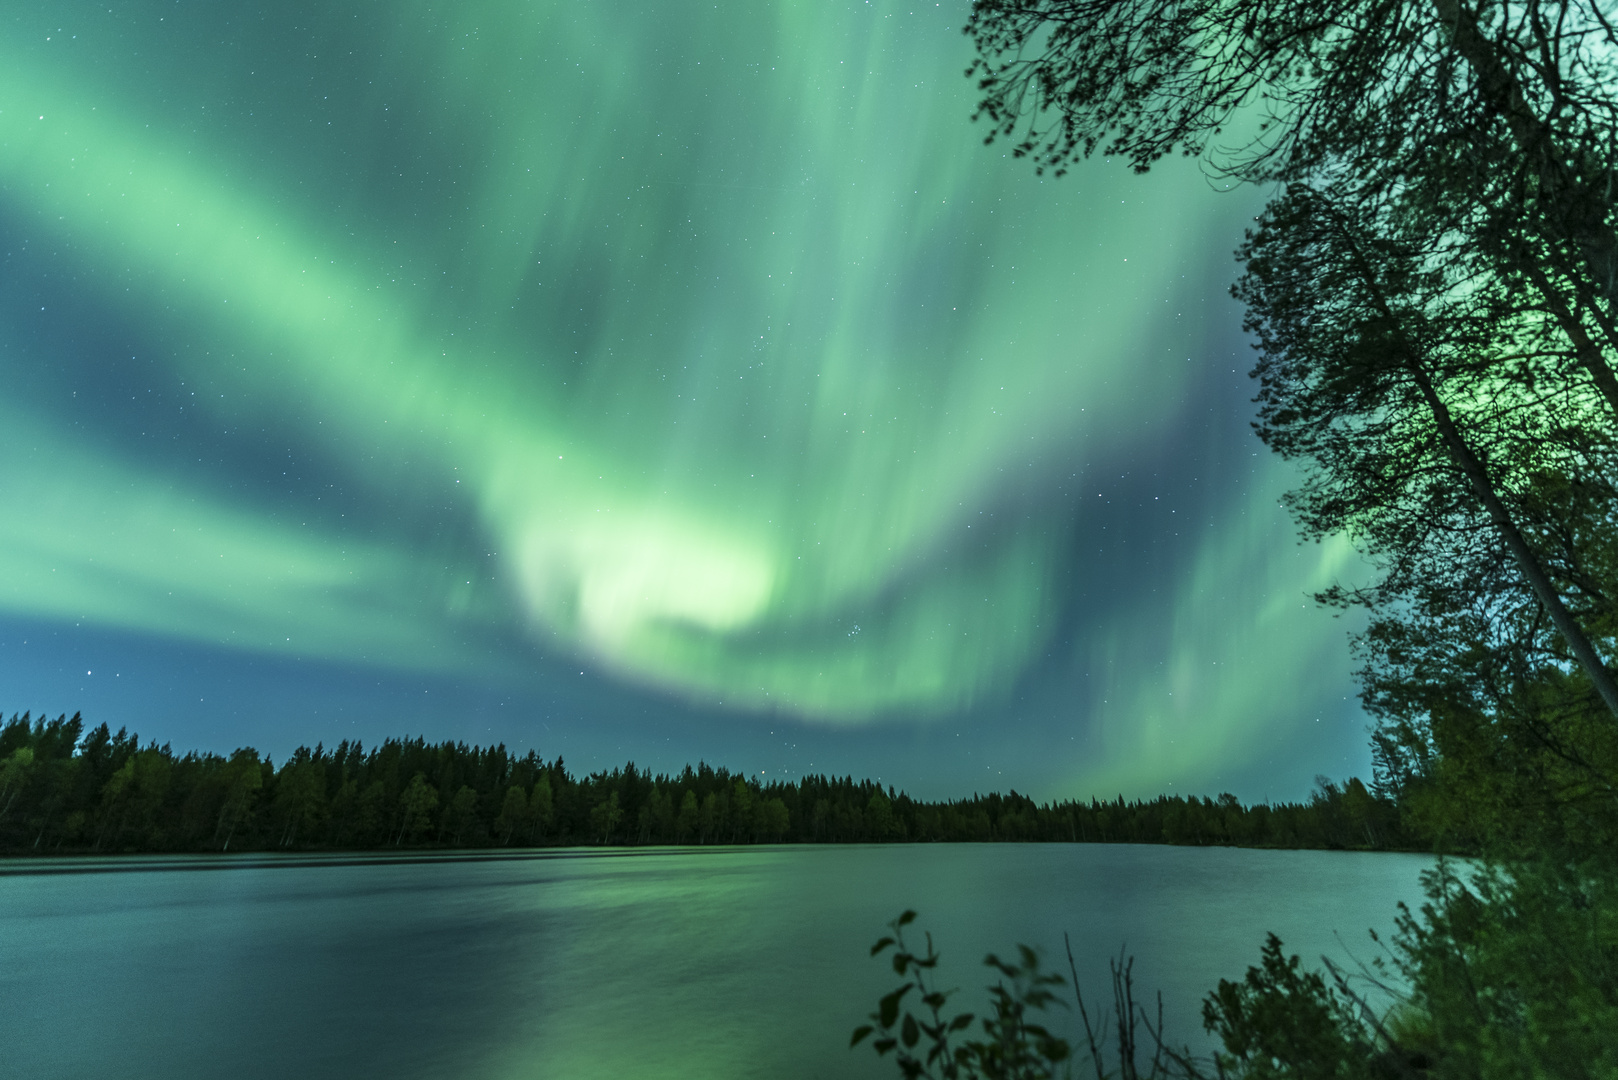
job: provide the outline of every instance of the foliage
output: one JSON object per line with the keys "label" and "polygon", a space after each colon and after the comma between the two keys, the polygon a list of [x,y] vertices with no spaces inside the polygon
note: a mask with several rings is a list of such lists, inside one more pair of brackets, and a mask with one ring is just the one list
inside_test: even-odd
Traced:
{"label": "foliage", "polygon": [[1361,1001],[1348,990],[1345,980],[1333,969],[1334,985],[1320,972],[1302,969],[1299,956],[1285,956],[1280,939],[1270,933],[1261,953],[1260,967],[1250,968],[1241,983],[1224,980],[1204,1002],[1204,1020],[1207,1030],[1218,1033],[1226,1050],[1215,1059],[1221,1071],[1258,1080],[1345,1080],[1399,1073],[1385,1067],[1388,1057],[1380,1053],[1373,1032],[1362,1018]]}
{"label": "foliage", "polygon": [[1038,803],[1013,791],[931,804],[869,781],[812,776],[790,783],[746,777],[702,764],[675,775],[654,775],[633,765],[577,778],[562,763],[494,747],[393,739],[371,749],[343,741],[334,749],[300,747],[278,767],[254,748],[241,748],[227,756],[174,751],[102,725],[86,733],[78,715],[50,720],[16,716],[0,727],[0,852],[358,849],[405,846],[471,847],[588,844],[736,844],[777,842],[1042,841],[1377,849],[1420,848],[1425,838],[1406,828],[1392,799],[1373,795],[1357,777],[1339,785],[1323,778],[1306,803],[1244,806],[1233,797]]}
{"label": "foliage", "polygon": [[[857,1027],[851,1035],[851,1048],[872,1037],[871,1047],[881,1056],[892,1054],[900,1073],[909,1080],[1049,1080],[1070,1076],[1074,1057],[1072,1045],[1041,1022],[1051,1006],[1067,1006],[1059,991],[1067,983],[1060,974],[1042,970],[1038,952],[1019,944],[1017,961],[1008,961],[990,953],[983,962],[998,975],[988,987],[989,1012],[980,1019],[967,1012],[945,1015],[952,993],[937,988],[936,973],[939,958],[927,933],[925,953],[915,954],[904,939],[904,928],[914,921],[917,913],[907,910],[889,924],[892,934],[879,939],[871,948],[872,957],[892,950],[891,964],[903,982],[880,1000],[868,1023]],[[1195,1072],[1189,1053],[1168,1051],[1161,1039],[1161,1004],[1158,1025],[1153,1029],[1133,999],[1131,963],[1122,961],[1112,965],[1120,1077],[1129,1080],[1170,1076],[1172,1069]],[[1081,995],[1069,947],[1068,956],[1074,996],[1098,1080],[1105,1080],[1103,1034],[1093,1026]],[[1143,1075],[1137,1061],[1137,1032],[1144,1027],[1157,1047]],[[983,1036],[970,1037],[975,1018]],[[906,1005],[912,1000],[922,1009],[919,1015]]]}
{"label": "foliage", "polygon": [[[1272,934],[1242,980],[1225,980],[1203,1001],[1204,1026],[1223,1046],[1210,1063],[1167,1044],[1159,1010],[1155,1026],[1135,1002],[1128,961],[1112,964],[1116,1042],[1110,1049],[1091,1021],[1068,953],[1074,995],[1096,1080],[1145,1076],[1197,1080],[1416,1080],[1513,1080],[1524,1077],[1588,1080],[1618,1076],[1618,880],[1610,865],[1554,868],[1542,863],[1478,866],[1465,880],[1454,864],[1442,862],[1423,879],[1427,901],[1417,913],[1401,907],[1392,947],[1356,976],[1323,959],[1324,970],[1309,970]],[[935,1079],[1072,1076],[1072,1045],[1044,1023],[1030,1022],[1057,1004],[1065,979],[1041,970],[1037,952],[1019,945],[1019,962],[985,961],[1001,977],[989,987],[991,1016],[980,1022],[985,1038],[968,1039],[974,1016],[945,1009],[953,993],[937,990],[938,955],[929,934],[923,954],[910,951],[902,932],[915,915],[907,911],[872,949],[873,956],[891,949],[893,968],[904,980],[854,1033],[851,1046],[871,1037],[878,1054],[893,1054],[901,1076]],[[1391,1009],[1375,1010],[1359,987],[1367,982],[1397,1001]]]}
{"label": "foliage", "polygon": [[1229,1075],[1267,1080],[1330,1078],[1483,1078],[1550,1077],[1580,1079],[1618,1076],[1618,932],[1612,928],[1618,905],[1610,868],[1554,868],[1541,861],[1508,867],[1484,865],[1465,881],[1453,865],[1442,863],[1424,879],[1427,901],[1418,914],[1402,908],[1389,964],[1379,964],[1378,979],[1391,967],[1399,974],[1403,1001],[1385,1017],[1373,1012],[1339,969],[1326,965],[1330,978],[1301,969],[1298,957],[1283,958],[1280,942],[1270,937],[1259,968],[1250,968],[1243,983],[1224,982],[1205,1002],[1205,1022],[1225,1043],[1218,1065]]}
{"label": "foliage", "polygon": [[1618,1077],[1618,921],[1618,881],[1609,858],[1576,866],[1542,860],[1484,867],[1467,883],[1445,865],[1427,879],[1428,901],[1418,916],[1405,911],[1401,919],[1402,966],[1412,988],[1405,1044],[1431,1062],[1432,1076],[1505,1078],[1527,1076],[1583,1078]]}
{"label": "foliage", "polygon": [[[1328,590],[1327,602],[1364,604],[1373,618],[1360,643],[1365,701],[1381,725],[1376,740],[1380,784],[1394,797],[1409,787],[1464,792],[1478,810],[1483,786],[1512,788],[1495,821],[1513,828],[1559,815],[1553,804],[1611,810],[1618,730],[1591,675],[1610,681],[1602,655],[1613,641],[1618,551],[1609,525],[1618,513],[1618,447],[1596,388],[1569,378],[1567,351],[1518,325],[1536,301],[1484,284],[1458,299],[1442,275],[1428,273],[1392,224],[1299,186],[1272,203],[1240,254],[1249,268],[1238,289],[1259,339],[1259,432],[1273,448],[1306,464],[1304,483],[1288,500],[1307,537],[1346,532],[1380,564],[1381,579],[1365,590]],[[1440,812],[1424,829],[1452,830],[1457,820],[1428,798],[1423,812]]]}

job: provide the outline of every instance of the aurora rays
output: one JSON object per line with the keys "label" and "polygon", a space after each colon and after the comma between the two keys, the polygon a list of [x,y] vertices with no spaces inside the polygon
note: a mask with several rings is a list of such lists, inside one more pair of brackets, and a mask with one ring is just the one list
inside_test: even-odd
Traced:
{"label": "aurora rays", "polygon": [[[1252,194],[1215,192],[1193,168],[1135,178],[1102,162],[1055,183],[980,143],[957,9],[787,2],[773,4],[293,3],[255,14],[216,4],[54,5],[50,17],[13,5],[0,55],[0,367],[7,379],[0,608],[20,625],[72,625],[167,641],[225,667],[248,655],[479,682],[574,661],[637,701],[798,731],[844,770],[893,731],[964,731],[1046,786],[1106,782],[1141,789],[1241,773],[1260,738],[1338,752],[1343,742],[1281,733],[1323,714],[1352,723],[1343,630],[1305,597],[1347,565],[1340,549],[1295,547],[1274,499],[1286,480],[1245,431],[1246,355],[1222,287]],[[1171,682],[1187,708],[1153,705]],[[606,708],[574,723],[611,730]]]}

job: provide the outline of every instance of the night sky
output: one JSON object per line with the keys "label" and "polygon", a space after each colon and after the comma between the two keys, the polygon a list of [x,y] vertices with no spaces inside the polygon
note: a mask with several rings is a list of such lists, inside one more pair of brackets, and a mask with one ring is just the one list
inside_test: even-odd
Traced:
{"label": "night sky", "polygon": [[83,714],[187,750],[256,745],[281,758],[296,744],[416,734],[533,749],[587,771],[633,761],[663,771],[703,758],[770,779],[818,771],[870,775],[929,798],[1013,788],[1041,797],[1234,791],[1246,799],[1301,797],[1319,774],[1365,773],[1367,757],[1344,621],[1311,603],[1310,592],[1357,570],[1346,545],[1300,545],[1277,499],[1291,476],[1251,435],[1252,391],[1230,256],[1263,193],[1223,190],[1187,162],[1140,177],[1102,160],[1043,181],[973,126],[964,5],[822,0],[433,0],[5,4],[0,63],[0,708]]}

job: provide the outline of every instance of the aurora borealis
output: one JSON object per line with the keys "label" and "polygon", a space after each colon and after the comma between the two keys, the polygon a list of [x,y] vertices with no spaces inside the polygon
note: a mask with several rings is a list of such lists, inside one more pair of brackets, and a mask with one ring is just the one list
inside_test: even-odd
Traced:
{"label": "aurora borealis", "polygon": [[839,2],[335,2],[248,7],[219,3],[9,5],[0,46],[0,508],[0,706],[73,711],[185,746],[290,745],[408,733],[533,745],[588,769],[634,760],[664,769],[704,756],[750,771],[875,774],[929,796],[1011,786],[1042,796],[1230,789],[1248,798],[1297,796],[1317,773],[1363,768],[1344,625],[1308,601],[1310,591],[1353,569],[1346,546],[1299,546],[1276,500],[1289,478],[1249,434],[1249,354],[1224,285],[1256,192],[1219,192],[1191,165],[1139,177],[1100,161],[1053,183],[980,141],[958,5]]}

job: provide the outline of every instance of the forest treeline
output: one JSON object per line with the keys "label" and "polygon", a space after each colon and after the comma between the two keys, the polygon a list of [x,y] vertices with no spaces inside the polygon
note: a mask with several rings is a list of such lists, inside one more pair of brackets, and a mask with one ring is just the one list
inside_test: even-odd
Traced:
{"label": "forest treeline", "polygon": [[278,765],[249,747],[228,755],[177,751],[101,725],[86,732],[81,716],[35,719],[25,713],[0,726],[0,852],[19,854],[595,845],[1007,841],[1085,842],[1411,850],[1424,846],[1393,800],[1373,794],[1358,778],[1339,785],[1322,778],[1308,802],[1244,806],[1231,794],[1210,798],[1163,796],[1147,801],[1037,802],[1013,791],[940,802],[921,801],[871,781],[813,775],[794,782],[761,780],[703,764],[666,776],[630,765],[577,777],[558,759],[454,742],[390,739],[372,748],[344,741],[333,749],[301,747]]}

